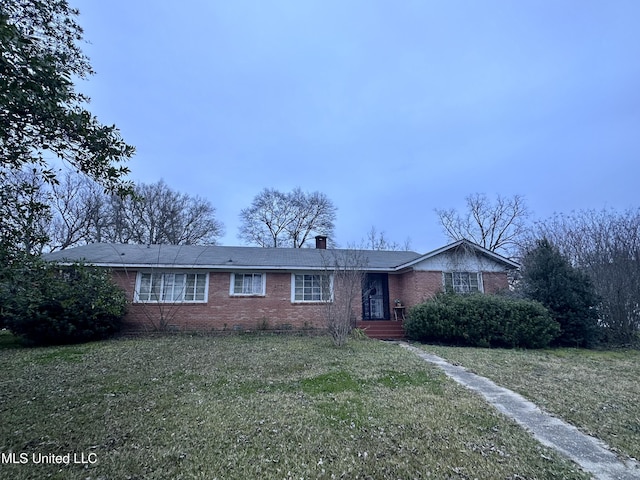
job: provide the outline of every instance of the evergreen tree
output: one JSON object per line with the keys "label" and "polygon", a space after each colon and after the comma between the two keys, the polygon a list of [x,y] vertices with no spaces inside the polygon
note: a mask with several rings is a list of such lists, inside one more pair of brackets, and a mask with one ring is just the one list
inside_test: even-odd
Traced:
{"label": "evergreen tree", "polygon": [[48,183],[56,183],[56,165],[50,160],[57,157],[97,181],[107,189],[121,193],[129,192],[131,185],[124,179],[130,170],[123,164],[134,154],[134,148],[124,142],[117,128],[100,123],[86,108],[89,98],[75,90],[74,80],[88,77],[93,71],[86,56],[82,52],[79,46],[83,38],[83,30],[77,22],[78,10],[71,8],[66,0],[3,0],[0,4],[0,176],[26,168],[37,171]]}
{"label": "evergreen tree", "polygon": [[0,321],[29,345],[47,345],[77,343],[102,339],[118,332],[127,307],[127,299],[125,293],[112,279],[110,273],[103,268],[76,263],[66,266],[45,262],[37,257],[25,258],[11,270],[13,277],[10,282],[0,282]]}
{"label": "evergreen tree", "polygon": [[561,328],[561,335],[553,342],[557,346],[592,347],[598,340],[598,324],[597,309],[598,299],[593,286],[588,276],[575,268],[571,264],[549,240],[545,238],[537,241],[534,248],[530,249],[525,255],[523,260],[522,281],[523,292],[526,297],[540,302],[549,310],[552,316],[559,324]]}

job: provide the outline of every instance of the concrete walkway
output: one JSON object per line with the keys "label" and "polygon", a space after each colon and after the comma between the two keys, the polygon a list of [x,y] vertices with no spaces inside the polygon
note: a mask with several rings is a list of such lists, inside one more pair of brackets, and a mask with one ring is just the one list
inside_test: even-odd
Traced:
{"label": "concrete walkway", "polygon": [[438,356],[427,353],[420,349],[403,342],[398,342],[401,346],[413,352],[424,360],[438,366],[450,377],[460,384],[479,393],[491,404],[504,414],[513,419],[532,434],[541,443],[556,450],[571,459],[596,478],[604,480],[625,480],[640,479],[640,464],[630,458],[623,462],[601,441],[582,433],[575,427],[542,411],[534,404],[513,391],[499,386],[486,378],[476,375],[459,366],[454,366]]}

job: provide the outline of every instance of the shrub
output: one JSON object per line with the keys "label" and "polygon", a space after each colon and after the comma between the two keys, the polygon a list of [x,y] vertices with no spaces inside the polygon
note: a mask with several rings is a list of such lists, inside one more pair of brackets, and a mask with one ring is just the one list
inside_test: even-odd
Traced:
{"label": "shrub", "polygon": [[36,259],[21,266],[20,275],[14,275],[11,283],[5,283],[3,291],[2,314],[10,330],[24,339],[27,343],[39,345],[77,343],[105,338],[119,331],[122,319],[126,311],[127,300],[123,291],[111,279],[108,271],[78,263],[63,267]]}
{"label": "shrub", "polygon": [[561,334],[552,342],[557,346],[584,347],[593,347],[598,341],[599,334],[597,308],[599,301],[592,283],[588,276],[572,266],[568,259],[561,254],[558,248],[545,238],[537,241],[534,248],[528,250],[524,256],[521,289],[525,296],[544,305],[561,327]]}
{"label": "shrub", "polygon": [[481,347],[544,348],[560,333],[559,324],[553,320],[546,309],[538,302],[481,294],[471,295],[441,294],[433,299],[412,308],[405,324],[405,331],[409,339],[421,341]]}

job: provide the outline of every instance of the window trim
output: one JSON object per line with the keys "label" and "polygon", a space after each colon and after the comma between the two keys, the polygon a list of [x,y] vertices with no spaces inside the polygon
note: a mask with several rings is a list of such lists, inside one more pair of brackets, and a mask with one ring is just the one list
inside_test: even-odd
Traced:
{"label": "window trim", "polygon": [[[447,289],[447,275],[451,275],[451,288],[453,292],[459,294],[480,293],[484,293],[483,278],[481,271],[442,271],[442,281],[443,289],[446,293]],[[454,274],[459,274],[476,275],[477,281],[477,291],[469,289],[470,290],[464,291],[456,290],[456,286],[454,284]]]}
{"label": "window trim", "polygon": [[[295,272],[291,274],[291,303],[302,304],[317,304],[330,302],[334,302],[334,275],[331,273],[305,272]],[[328,276],[329,280],[329,299],[312,300],[296,299],[295,295],[296,285],[296,276],[302,276],[308,275],[317,276]]]}
{"label": "window trim", "polygon": [[[165,269],[157,271],[149,270],[139,270],[136,275],[136,280],[134,294],[133,303],[148,304],[204,304],[208,302],[209,278],[209,272],[186,270],[180,270]],[[197,276],[204,276],[204,291],[202,300],[184,300],[184,291],[182,294],[182,299],[174,300],[162,300],[163,292],[163,288],[165,284],[164,276],[169,274],[178,275],[178,274],[191,275],[196,275],[196,282],[193,286],[197,286]],[[161,275],[162,279],[159,299],[141,299],[140,294],[142,278],[143,275]]]}
{"label": "window trim", "polygon": [[[262,297],[266,296],[266,272],[252,271],[250,272],[232,272],[230,275],[230,280],[229,295],[235,297]],[[261,275],[261,293],[239,293],[235,292],[235,281],[236,275]]]}

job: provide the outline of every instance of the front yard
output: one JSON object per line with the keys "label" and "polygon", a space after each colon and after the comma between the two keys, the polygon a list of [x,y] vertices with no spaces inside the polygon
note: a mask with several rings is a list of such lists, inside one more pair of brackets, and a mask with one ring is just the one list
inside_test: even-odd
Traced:
{"label": "front yard", "polygon": [[476,478],[483,479],[560,478],[589,478],[572,464],[536,442],[519,427],[499,415],[475,395],[458,386],[435,369],[397,345],[373,341],[351,341],[344,349],[336,349],[327,338],[262,336],[206,337],[172,336],[168,337],[112,341],[76,346],[30,349],[14,348],[10,341],[0,342],[0,360],[4,366],[0,379],[0,478],[118,479],[383,478]]}
{"label": "front yard", "polygon": [[640,351],[634,350],[603,351],[576,349],[531,350],[515,350],[442,347],[429,345],[422,348],[490,379],[502,386],[514,390],[549,412],[558,416],[571,423],[586,433],[599,438],[620,453],[640,460]]}

